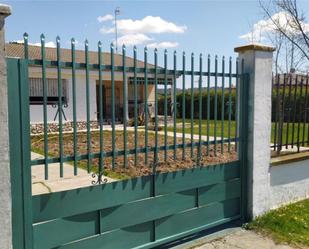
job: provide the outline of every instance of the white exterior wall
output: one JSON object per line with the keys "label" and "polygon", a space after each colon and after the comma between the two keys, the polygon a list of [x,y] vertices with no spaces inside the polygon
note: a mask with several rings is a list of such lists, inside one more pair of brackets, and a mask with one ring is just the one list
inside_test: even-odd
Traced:
{"label": "white exterior wall", "polygon": [[[87,116],[86,105],[86,82],[85,71],[77,70],[76,73],[76,107],[77,121],[86,121]],[[96,88],[96,83],[98,79],[98,71],[92,71],[89,78],[90,100],[90,120],[95,121],[97,120]],[[73,106],[72,83],[72,75],[70,69],[63,69],[62,72],[62,79],[66,79],[68,86],[68,107],[63,109],[68,122],[73,120]],[[30,105],[30,119],[31,123],[43,123],[43,105]],[[55,121],[54,120],[57,111],[57,107],[53,108],[51,105],[47,105],[47,118],[49,123],[58,122],[58,115]],[[41,78],[42,76],[41,69],[37,67],[30,67],[29,70],[29,78]],[[47,68],[46,73],[46,78],[52,78],[57,79],[57,73],[56,69]],[[110,80],[110,74],[105,73],[103,76],[103,80]],[[122,80],[121,74],[115,74],[115,80]],[[64,118],[62,122],[65,122]]]}
{"label": "white exterior wall", "polygon": [[[85,70],[76,70],[76,95],[77,121],[86,121],[87,114],[86,109],[86,85]],[[96,83],[98,80],[98,71],[90,71],[89,77],[90,99],[90,121],[97,121],[96,87]],[[68,86],[67,90],[68,92],[68,107],[63,109],[68,122],[73,120],[73,107],[72,84],[72,78],[71,69],[63,69],[61,75],[62,73],[62,79],[66,79]],[[30,121],[32,124],[37,123],[43,123],[43,105],[30,105]],[[53,108],[51,105],[47,105],[47,121],[50,123],[55,122],[58,123],[58,115],[55,121],[54,118],[57,112],[57,107]],[[29,78],[42,78],[42,73],[40,67],[29,67]],[[47,68],[46,73],[46,78],[57,79],[57,72],[56,68]],[[154,102],[154,85],[149,85],[148,92],[148,99],[149,103]],[[115,85],[116,85],[123,81],[122,74],[121,72],[115,72]],[[111,77],[110,73],[105,72],[101,75],[103,76],[102,80],[110,81]],[[134,75],[130,73],[127,73],[127,78],[128,78]],[[121,105],[123,99],[121,94],[119,101]],[[137,77],[143,77],[143,74],[138,74]],[[120,87],[120,92],[122,95],[122,84]],[[149,74],[149,77],[154,77],[153,75]],[[62,122],[65,122],[64,117]],[[144,89],[143,92],[144,95]]]}
{"label": "white exterior wall", "polygon": [[11,14],[11,7],[7,5],[0,4],[0,131],[1,129],[0,138],[0,166],[1,170],[0,179],[0,227],[1,230],[0,235],[0,249],[12,249],[12,209],[11,186],[10,165],[9,146],[8,111],[7,80],[7,70],[5,56],[5,32],[4,30],[5,18]]}
{"label": "white exterior wall", "polygon": [[304,161],[299,161],[270,167],[270,208],[276,208],[285,204],[298,201],[304,199],[309,198],[309,160],[302,160]]}
{"label": "white exterior wall", "polygon": [[[86,111],[86,87],[85,80],[81,77],[76,79],[76,112],[78,121],[86,121],[87,114]],[[90,95],[90,120],[96,120],[96,80],[91,79],[89,83]],[[68,108],[62,107],[68,122],[73,120],[73,107],[72,84],[72,80],[67,78],[68,90]],[[30,105],[30,119],[31,123],[43,123],[43,105]],[[54,118],[57,112],[58,106],[54,107],[47,105],[47,118],[48,122],[54,122]],[[58,115],[55,121],[58,122]]]}

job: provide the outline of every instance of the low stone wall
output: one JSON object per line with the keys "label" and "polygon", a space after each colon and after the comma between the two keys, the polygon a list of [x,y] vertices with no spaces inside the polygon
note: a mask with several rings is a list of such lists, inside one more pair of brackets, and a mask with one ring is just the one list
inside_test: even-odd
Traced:
{"label": "low stone wall", "polygon": [[304,199],[309,198],[309,159],[285,163],[270,167],[270,208],[276,208],[282,205],[298,201]]}
{"label": "low stone wall", "polygon": [[[30,124],[30,131],[31,135],[40,135],[44,134],[44,124],[42,123],[34,123]],[[47,126],[47,132],[50,133],[55,133],[59,132],[59,126],[58,122],[54,122],[52,123],[48,123]],[[64,122],[62,126],[62,131],[65,132],[73,132],[73,122],[69,121],[70,122]],[[76,121],[77,131],[83,131],[87,130],[87,122],[85,121],[78,121],[77,123]],[[97,121],[90,121],[90,129],[93,130],[98,130],[99,128],[99,122]],[[159,127],[164,126],[164,117],[162,116],[158,116],[158,125]],[[154,121],[152,118],[148,124],[148,126],[149,130],[153,130],[154,125]],[[173,121],[171,116],[167,116],[167,124],[168,126],[173,125]],[[133,126],[134,123],[132,118],[128,122],[128,127]],[[110,125],[110,122],[104,122],[104,125]],[[119,122],[116,122],[117,125],[121,125],[123,123]]]}
{"label": "low stone wall", "polygon": [[[31,135],[37,135],[44,134],[44,125],[45,124],[41,123],[30,124],[30,129]],[[47,130],[48,133],[54,133],[59,132],[59,124],[57,123],[48,123],[47,126],[48,127]],[[64,122],[62,126],[62,131],[65,132],[73,132],[73,122]],[[76,123],[77,129],[79,131],[88,129],[87,128],[87,122],[86,122],[81,121]],[[96,121],[91,121],[90,124],[90,128],[93,129],[99,129],[99,123]]]}

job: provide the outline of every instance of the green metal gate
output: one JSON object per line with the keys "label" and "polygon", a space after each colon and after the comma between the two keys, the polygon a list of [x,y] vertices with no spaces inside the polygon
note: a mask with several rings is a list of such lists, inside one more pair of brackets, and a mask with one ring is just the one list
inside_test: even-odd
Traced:
{"label": "green metal gate", "polygon": [[[14,248],[152,248],[215,226],[236,220],[246,220],[246,175],[247,161],[245,152],[248,126],[247,117],[248,75],[240,74],[238,69],[243,63],[236,62],[236,72],[232,73],[232,59],[228,60],[229,69],[225,72],[225,62],[223,57],[221,73],[219,72],[217,56],[212,71],[209,56],[207,60],[207,70],[203,70],[201,55],[199,59],[199,70],[195,70],[194,57],[192,53],[190,70],[186,69],[185,53],[182,57],[182,70],[177,70],[177,58],[174,52],[173,69],[167,69],[167,50],[164,54],[164,67],[158,67],[158,51],[154,52],[154,64],[148,64],[148,52],[145,48],[143,62],[137,60],[137,52],[135,47],[128,66],[125,47],[120,65],[115,62],[115,57],[119,58],[111,45],[110,60],[105,62],[102,58],[101,43],[98,44],[97,63],[89,62],[88,42],[86,41],[84,62],[77,61],[74,40],[72,40],[71,61],[61,61],[60,39],[57,39],[56,60],[47,59],[42,35],[41,58],[33,58],[31,54],[31,46],[26,45],[29,37],[25,36],[24,58],[7,58],[8,74],[9,120],[13,207],[13,237]],[[90,72],[98,73],[99,89],[103,89],[103,74],[109,74],[111,79],[112,97],[115,93],[115,75],[121,73],[125,83],[128,74],[132,74],[135,92],[133,129],[129,132],[125,101],[123,109],[123,151],[117,147],[116,140],[114,97],[112,100],[111,140],[107,141],[103,125],[104,114],[101,90],[99,97],[99,115],[98,128],[99,150],[95,153],[91,140],[95,134],[90,125]],[[57,71],[58,87],[57,107],[60,114],[63,107],[61,71],[67,69],[72,70],[72,103],[73,107],[72,126],[72,154],[65,154],[62,115],[59,114],[57,138],[57,156],[49,150],[50,140],[48,132],[46,71],[53,67]],[[48,168],[51,163],[59,163],[59,173],[62,178],[64,163],[71,163],[76,175],[83,159],[89,172],[98,178],[93,186],[33,196],[31,192],[31,168],[43,164],[45,171],[44,178],[48,180]],[[43,159],[31,160],[31,148],[28,68],[35,67],[41,69],[43,89],[42,115],[44,130],[42,136],[44,151]],[[87,95],[85,106],[87,113],[86,123],[87,153],[79,153],[77,148],[80,134],[77,128],[76,105],[76,79],[75,74],[77,70],[83,70],[85,74],[85,90]],[[140,163],[138,155],[144,155],[143,167],[147,173],[128,179],[105,183],[102,179],[105,172],[117,170],[116,158],[123,157],[123,170]],[[144,94],[148,97],[149,84],[153,83],[155,100],[154,107],[154,118],[149,117],[147,97],[144,104],[145,115],[141,118],[137,112],[137,79],[142,73],[144,77]],[[169,160],[177,161],[190,160],[193,166],[162,172],[161,167],[168,169],[164,163]],[[236,151],[237,157],[232,160],[205,165],[209,157],[217,157],[231,154]],[[164,108],[163,131],[159,131],[158,110],[160,95]],[[168,110],[170,103],[173,109],[171,133],[168,124]],[[167,81],[170,76],[174,83],[171,87],[175,94],[169,98]],[[134,148],[129,148],[128,133],[132,135]],[[127,100],[127,89],[123,83],[123,99]],[[112,143],[110,152],[104,149],[104,143]],[[149,124],[152,118],[154,123],[153,131],[149,132]],[[176,84],[182,85],[182,89],[177,96]],[[138,127],[139,118],[144,119],[144,126]],[[195,78],[198,78],[197,93],[195,92]],[[161,75],[163,80],[162,89],[159,83]],[[138,146],[142,136],[143,146]],[[190,108],[186,110],[186,103],[190,103]],[[105,163],[107,158],[111,159],[110,164]],[[159,88],[164,93],[159,95]]]}

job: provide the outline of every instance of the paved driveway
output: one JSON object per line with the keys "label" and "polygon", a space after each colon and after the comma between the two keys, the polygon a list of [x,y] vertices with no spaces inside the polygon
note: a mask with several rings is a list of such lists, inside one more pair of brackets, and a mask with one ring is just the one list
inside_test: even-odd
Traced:
{"label": "paved driveway", "polygon": [[286,245],[273,243],[275,242],[269,238],[264,237],[252,231],[245,230],[240,228],[231,228],[226,231],[221,231],[217,233],[189,242],[184,245],[178,245],[172,249],[292,249],[297,248]]}
{"label": "paved driveway", "polygon": [[[37,195],[46,193],[62,191],[66,190],[79,188],[89,186],[91,186],[93,181],[92,174],[88,174],[87,170],[79,169],[78,167],[78,175],[74,176],[73,166],[65,162],[63,165],[64,178],[60,178],[59,163],[53,163],[49,165],[48,169],[49,179],[47,180],[44,179],[44,165],[32,166],[32,194]],[[43,157],[39,154],[32,152],[31,155],[32,160],[41,158]],[[108,182],[115,181],[113,178],[105,177]]]}

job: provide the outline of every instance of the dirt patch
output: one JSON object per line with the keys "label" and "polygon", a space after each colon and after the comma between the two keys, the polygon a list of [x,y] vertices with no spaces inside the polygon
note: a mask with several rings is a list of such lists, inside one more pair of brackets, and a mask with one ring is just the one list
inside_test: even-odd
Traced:
{"label": "dirt patch", "polygon": [[[176,148],[176,160],[174,160],[174,150],[167,150],[166,159],[164,150],[158,151],[158,162],[156,166],[156,172],[169,172],[198,166],[198,147],[194,147],[192,159],[191,157],[191,147],[185,148],[184,159],[183,158],[183,148]],[[149,150],[148,157],[148,163],[145,165],[145,153],[138,153],[136,162],[134,153],[127,156],[128,167],[124,168],[124,156],[120,155],[115,158],[115,167],[113,171],[125,177],[133,177],[151,174],[154,166],[154,157],[155,153]],[[200,166],[204,166],[237,160],[237,155],[234,144],[230,144],[230,152],[228,152],[228,144],[224,144],[224,154],[221,153],[221,145],[217,144],[216,149],[214,145],[209,146],[209,155],[207,155],[207,146],[202,146],[201,151],[201,157],[199,161]],[[58,135],[50,135],[48,139],[48,152],[51,157],[59,157],[59,143]],[[74,145],[73,138],[73,134],[63,134],[63,141],[64,156],[73,156],[73,151]],[[77,146],[79,155],[87,154],[87,133],[78,133]],[[34,136],[31,138],[32,150],[42,154],[44,153],[44,140],[43,136]],[[100,139],[99,132],[91,132],[91,153],[100,153]],[[108,152],[112,152],[112,137],[110,131],[104,131],[103,136],[103,151]],[[124,141],[123,132],[116,131],[115,143],[117,151],[124,151]],[[134,132],[128,130],[127,135],[127,150],[134,150],[135,146]],[[145,133],[139,130],[137,140],[137,148],[145,148]],[[105,157],[103,162],[105,170],[112,171],[112,157]],[[149,132],[148,139],[148,148],[155,147],[155,135]],[[99,159],[91,159],[92,171],[97,171],[99,163]],[[158,134],[158,146],[164,146],[164,136]],[[173,137],[167,136],[167,145],[173,145],[175,141]],[[85,168],[87,164],[87,160],[83,160],[79,162],[79,167]],[[183,144],[182,138],[176,138],[176,144]],[[185,143],[192,142],[186,138]]]}

